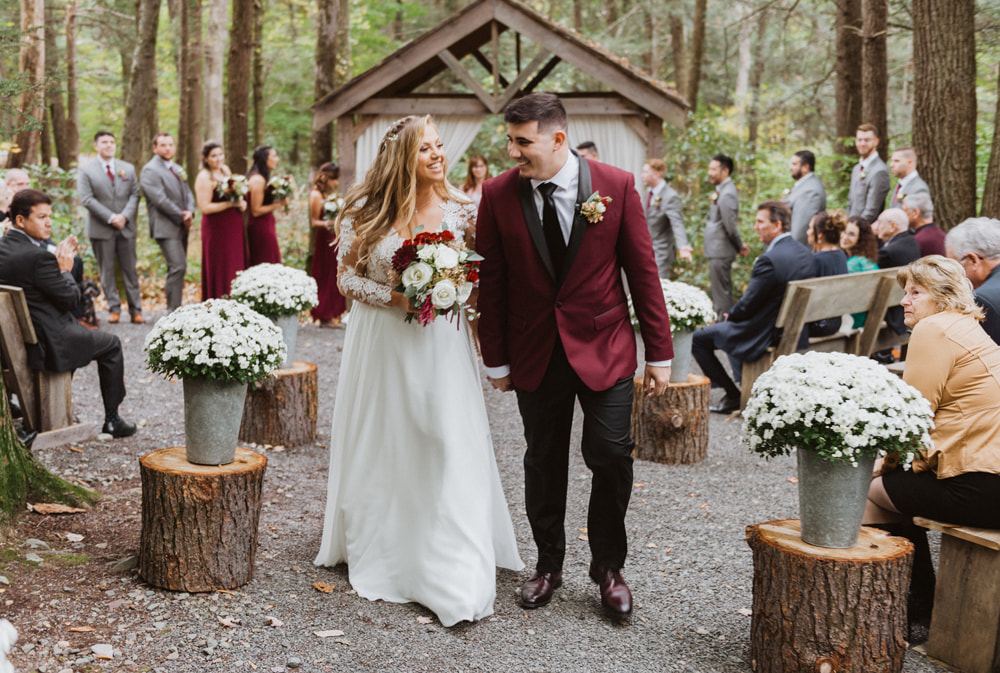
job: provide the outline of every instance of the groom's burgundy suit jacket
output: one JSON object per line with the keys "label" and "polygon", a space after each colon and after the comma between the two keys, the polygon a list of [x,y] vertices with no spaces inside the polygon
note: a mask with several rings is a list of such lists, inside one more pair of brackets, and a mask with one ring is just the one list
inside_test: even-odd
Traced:
{"label": "groom's burgundy suit jacket", "polygon": [[[587,387],[600,392],[636,372],[636,348],[621,271],[625,272],[639,319],[647,363],[673,359],[669,322],[642,205],[632,175],[614,167],[580,158],[579,192],[564,270],[558,276],[553,267],[528,179],[520,179],[516,168],[484,183],[476,228],[476,249],[485,258],[481,265],[479,299],[481,348],[485,366],[510,365],[514,386],[525,391],[536,391],[545,373],[558,335],[573,369]],[[601,222],[591,223],[580,213],[580,204],[594,192],[612,199]]]}

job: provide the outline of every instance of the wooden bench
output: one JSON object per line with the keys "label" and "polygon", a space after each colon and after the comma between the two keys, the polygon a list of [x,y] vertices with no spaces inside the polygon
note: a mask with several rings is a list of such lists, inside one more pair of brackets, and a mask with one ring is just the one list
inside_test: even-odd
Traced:
{"label": "wooden bench", "polygon": [[[898,334],[882,320],[888,307],[898,304],[904,294],[896,280],[897,268],[798,280],[789,282],[775,325],[784,332],[778,345],[770,347],[760,359],[743,362],[741,388],[741,408],[746,406],[755,380],[781,355],[807,351],[838,352],[867,356],[871,353],[907,343],[908,333]],[[843,329],[829,336],[810,338],[808,348],[798,351],[799,336],[808,323],[867,311],[866,323],[859,329]]]}
{"label": "wooden bench", "polygon": [[24,414],[24,427],[39,432],[32,447],[40,449],[76,441],[91,439],[98,434],[99,423],[73,423],[71,387],[72,372],[58,373],[32,370],[28,364],[28,346],[38,343],[22,288],[0,284],[0,353],[4,383],[7,390],[17,395],[18,401]]}
{"label": "wooden bench", "polygon": [[924,648],[927,655],[965,673],[989,673],[1000,669],[1000,531],[952,525],[914,516],[914,524],[942,533],[939,563],[929,638]]}

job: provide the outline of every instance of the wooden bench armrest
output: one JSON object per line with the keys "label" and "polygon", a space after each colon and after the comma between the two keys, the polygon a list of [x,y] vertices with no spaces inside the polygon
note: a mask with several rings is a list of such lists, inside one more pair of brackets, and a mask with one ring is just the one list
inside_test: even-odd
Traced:
{"label": "wooden bench armrest", "polygon": [[943,533],[996,551],[1000,551],[1000,530],[977,528],[944,523],[922,517],[913,517],[913,521],[916,525]]}

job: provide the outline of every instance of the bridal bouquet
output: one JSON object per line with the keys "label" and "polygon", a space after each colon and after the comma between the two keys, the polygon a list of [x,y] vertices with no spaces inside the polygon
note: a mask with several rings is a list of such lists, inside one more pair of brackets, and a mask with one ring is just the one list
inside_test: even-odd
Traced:
{"label": "bridal bouquet", "polygon": [[153,372],[182,379],[206,378],[224,382],[248,383],[264,379],[281,366],[285,358],[286,350],[281,331],[274,323],[245,305],[235,301],[220,299],[212,299],[202,303],[183,306],[157,321],[143,343],[148,368]]}
{"label": "bridal bouquet", "polygon": [[287,315],[293,315],[316,306],[318,302],[318,290],[316,281],[303,271],[278,264],[265,263],[256,265],[238,273],[231,285],[231,298],[248,306],[258,313],[269,318],[275,318]]}
{"label": "bridal bouquet", "polygon": [[[697,287],[683,282],[660,279],[661,286],[671,325],[671,332],[675,334],[679,332],[692,331],[703,325],[710,324],[715,321],[715,311],[711,300],[705,292]],[[639,332],[639,323],[630,295],[629,300],[630,317],[634,329]]]}
{"label": "bridal bouquet", "polygon": [[918,448],[932,446],[928,430],[934,426],[929,402],[914,388],[871,359],[842,353],[809,352],[782,356],[754,383],[751,397],[743,413],[745,437],[751,451],[768,457],[788,454],[791,448],[804,447],[816,452],[826,461],[856,464],[859,457],[897,453],[901,462],[906,462]]}
{"label": "bridal bouquet", "polygon": [[[436,233],[421,233],[406,241],[396,252],[392,262],[400,284],[395,289],[409,298],[413,307],[419,309],[417,318],[423,326],[434,321],[437,316],[446,316],[449,320],[464,308],[478,279],[479,265],[483,258],[457,241],[450,231],[444,230]],[[407,312],[406,321],[411,322],[416,314]]]}
{"label": "bridal bouquet", "polygon": [[248,193],[248,184],[245,176],[237,175],[232,175],[216,185],[215,189],[215,193],[218,198],[228,201],[236,203]]}
{"label": "bridal bouquet", "polygon": [[324,200],[322,212],[323,219],[328,220],[334,220],[337,216],[344,205],[344,199],[333,193]]}
{"label": "bridal bouquet", "polygon": [[280,201],[293,196],[295,192],[295,184],[292,176],[273,176],[267,183],[266,188],[270,189],[275,201]]}

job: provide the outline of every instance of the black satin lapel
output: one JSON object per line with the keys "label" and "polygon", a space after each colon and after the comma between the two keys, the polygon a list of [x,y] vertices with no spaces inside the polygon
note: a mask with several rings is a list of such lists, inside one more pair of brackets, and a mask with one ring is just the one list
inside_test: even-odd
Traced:
{"label": "black satin lapel", "polygon": [[537,209],[534,202],[533,192],[530,180],[526,179],[519,179],[518,186],[519,198],[523,215],[530,235],[546,269],[552,278],[556,279],[554,268],[544,235],[542,226]]}
{"label": "black satin lapel", "polygon": [[585,158],[579,157],[578,194],[574,211],[573,225],[567,249],[565,264],[562,276],[559,280],[560,285],[567,272],[572,266],[581,246],[588,222],[581,212],[582,204],[592,195],[592,184],[589,164]]}

